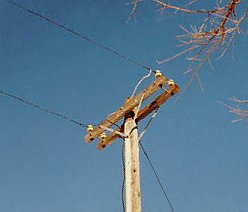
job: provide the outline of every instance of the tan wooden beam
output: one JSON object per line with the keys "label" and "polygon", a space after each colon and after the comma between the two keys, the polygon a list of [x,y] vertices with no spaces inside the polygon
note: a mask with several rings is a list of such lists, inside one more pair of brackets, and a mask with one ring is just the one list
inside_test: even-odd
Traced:
{"label": "tan wooden beam", "polygon": [[137,123],[143,119],[148,115],[155,110],[161,105],[165,103],[170,97],[179,92],[179,88],[178,85],[175,84],[174,88],[173,89],[169,89],[166,91],[165,91],[154,100],[151,102],[138,112],[138,115],[136,121]]}
{"label": "tan wooden beam", "polygon": [[[179,92],[179,88],[178,85],[175,84],[173,88],[171,89],[169,89],[161,94],[154,100],[147,105],[142,109],[139,111],[137,117],[135,121],[137,123],[143,119],[147,116],[153,111],[157,109],[158,107],[167,101],[170,97]],[[121,137],[114,132],[113,132],[109,134],[105,140],[98,143],[97,147],[99,150],[103,150],[106,147],[113,143],[115,139]],[[121,132],[123,133],[124,129],[124,125],[122,125],[114,130],[114,131]]]}
{"label": "tan wooden beam", "polygon": [[166,78],[163,76],[160,77],[156,78],[156,80],[147,87],[136,96],[132,98],[128,99],[129,100],[125,102],[123,106],[119,108],[116,112],[112,113],[108,118],[101,123],[88,134],[85,137],[85,142],[89,143],[96,139],[99,135],[105,131],[101,126],[110,127],[117,122],[122,118],[129,112],[139,105],[141,99],[143,102],[163,86],[166,82]]}
{"label": "tan wooden beam", "polygon": [[[97,145],[97,147],[99,150],[103,150],[106,147],[113,143],[115,139],[120,138],[120,136],[114,132],[111,132],[104,141],[100,141]],[[124,132],[124,125],[123,125],[119,127],[114,130],[115,131],[120,132]]]}

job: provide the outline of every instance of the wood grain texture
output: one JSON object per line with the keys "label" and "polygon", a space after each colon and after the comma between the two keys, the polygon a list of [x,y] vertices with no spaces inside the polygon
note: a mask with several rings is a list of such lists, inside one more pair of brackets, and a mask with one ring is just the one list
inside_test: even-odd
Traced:
{"label": "wood grain texture", "polygon": [[141,212],[141,196],[140,181],[139,148],[138,131],[136,123],[134,119],[134,112],[133,115],[125,117],[124,126],[124,132],[127,136],[128,137],[124,139],[124,153],[125,173],[124,171],[125,177],[125,211],[128,212]]}
{"label": "wood grain texture", "polygon": [[[163,104],[171,97],[175,94],[179,92],[179,88],[178,85],[175,84],[174,88],[173,89],[169,89],[161,94],[154,100],[148,104],[143,108],[139,111],[136,119],[136,123],[140,122],[142,119],[146,118],[149,114],[155,110]],[[115,138],[116,139],[121,137],[114,132],[111,132],[104,141],[99,142],[97,146],[98,150],[102,150],[114,142]],[[124,125],[121,126],[115,129],[115,131],[120,132],[124,132]]]}
{"label": "wood grain texture", "polygon": [[162,76],[158,78],[136,96],[132,98],[128,98],[127,100],[122,107],[120,107],[117,111],[113,113],[105,120],[101,123],[95,128],[94,127],[93,131],[85,136],[85,142],[88,143],[92,142],[94,139],[98,137],[101,133],[105,131],[105,130],[101,128],[101,125],[110,128],[113,124],[117,122],[121,119],[129,112],[139,105],[140,100],[142,99],[142,102],[146,100],[148,98],[163,86],[166,82],[166,77]]}

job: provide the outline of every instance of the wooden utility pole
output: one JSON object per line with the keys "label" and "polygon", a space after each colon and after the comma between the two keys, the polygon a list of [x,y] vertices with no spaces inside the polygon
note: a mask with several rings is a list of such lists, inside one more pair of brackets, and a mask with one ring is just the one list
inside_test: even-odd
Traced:
{"label": "wooden utility pole", "polygon": [[[96,145],[99,150],[104,149],[111,144],[118,138],[124,138],[124,148],[125,170],[125,212],[141,212],[141,199],[139,157],[139,141],[137,123],[142,120],[168,100],[168,99],[179,91],[179,87],[171,80],[167,80],[160,71],[155,71],[156,80],[135,96],[127,99],[125,103],[116,111],[109,116],[94,129],[92,125],[88,125],[88,133],[85,137],[85,142],[90,143],[94,140],[100,138],[100,142]],[[137,108],[143,102],[156,92],[163,89],[163,93],[162,93],[144,107],[137,112]],[[124,117],[124,124],[115,129],[109,128],[115,124]],[[106,136],[105,131],[111,132]],[[167,89],[162,87],[167,84]]]}
{"label": "wooden utility pole", "polygon": [[124,140],[124,150],[125,172],[125,211],[128,212],[141,212],[141,193],[140,186],[139,153],[139,146],[138,131],[136,123],[134,119],[135,113],[132,111],[127,114],[126,114],[124,122],[124,132],[127,136]]}

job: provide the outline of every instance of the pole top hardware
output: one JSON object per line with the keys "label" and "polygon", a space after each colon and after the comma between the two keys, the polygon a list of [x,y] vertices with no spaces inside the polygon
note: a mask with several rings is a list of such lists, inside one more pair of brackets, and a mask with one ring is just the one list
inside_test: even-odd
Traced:
{"label": "pole top hardware", "polygon": [[162,76],[162,74],[160,70],[155,70],[155,77],[157,78]]}
{"label": "pole top hardware", "polygon": [[88,133],[92,132],[94,128],[93,127],[90,123],[88,126],[87,124],[87,131]]}
{"label": "pole top hardware", "polygon": [[[128,97],[125,102],[118,110],[113,113],[111,113],[109,117],[102,122],[95,128],[91,125],[87,125],[87,130],[88,134],[85,137],[85,142],[90,143],[94,140],[99,137],[100,141],[97,146],[99,150],[103,150],[107,146],[111,144],[116,138],[125,137],[124,132],[123,134],[124,129],[124,125],[118,127],[114,130],[110,127],[115,124],[120,120],[125,117],[126,114],[134,110],[137,106],[163,87],[167,83],[168,88],[161,94],[151,102],[137,112],[137,116],[135,120],[137,123],[143,119],[153,111],[161,105],[173,95],[179,92],[179,87],[175,84],[173,80],[167,80],[165,76],[162,75],[161,71],[157,70],[156,69],[155,74],[156,79],[148,86],[138,94],[133,97]],[[110,131],[109,135],[104,134],[105,130]]]}

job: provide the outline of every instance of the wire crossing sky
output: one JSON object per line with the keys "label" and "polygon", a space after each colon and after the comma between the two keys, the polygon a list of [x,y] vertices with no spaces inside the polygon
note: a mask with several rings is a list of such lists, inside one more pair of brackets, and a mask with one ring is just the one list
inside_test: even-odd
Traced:
{"label": "wire crossing sky", "polygon": [[[204,88],[203,94],[195,81],[176,103],[172,100],[163,105],[149,129],[142,138],[142,142],[150,156],[162,183],[166,185],[166,190],[175,211],[195,212],[224,211],[240,212],[248,210],[247,196],[248,178],[247,161],[247,127],[240,123],[234,124],[230,122],[236,118],[217,102],[224,102],[232,96],[243,99],[247,96],[247,40],[243,33],[237,36],[233,47],[220,61],[210,58],[213,69],[206,63],[199,72]],[[122,211],[121,192],[122,177],[121,140],[117,140],[103,152],[99,152],[94,145],[87,145],[83,140],[86,130],[56,119],[50,118],[38,110],[34,110],[0,95],[0,211],[9,212],[48,212],[89,211],[93,212],[112,211]],[[11,91],[17,97],[22,97],[41,106],[48,106],[55,111],[64,111],[76,120],[91,120],[98,123],[122,105],[126,97],[130,95],[139,79],[144,75],[142,66],[137,66],[118,59],[115,54],[110,54],[61,30],[47,22],[42,21],[4,1],[0,1],[0,86],[2,91]],[[190,77],[182,74],[188,65],[187,59],[182,57],[160,66],[154,61],[169,58],[181,50],[177,45],[176,35],[182,34],[180,24],[185,28],[197,26],[199,20],[190,15],[170,12],[160,14],[152,1],[143,1],[138,8],[136,20],[132,19],[125,23],[133,7],[126,2],[106,0],[102,1],[56,0],[49,1],[17,0],[16,3],[36,11],[58,23],[64,23],[76,32],[86,32],[89,37],[118,51],[130,58],[137,58],[150,66],[161,70],[166,77],[173,79],[181,88],[186,85]],[[142,207],[143,211],[171,211],[170,207],[161,193],[161,189],[155,180],[145,156],[141,153],[141,175]],[[197,3],[189,5],[189,9],[210,9],[210,4],[204,0]],[[142,82],[138,90],[147,86],[153,80],[151,76]],[[146,121],[139,125],[140,134],[145,125]]]}
{"label": "wire crossing sky", "polygon": [[[10,3],[18,7],[19,8],[24,10],[47,21],[52,24],[72,33],[77,36],[99,47],[99,48],[103,48],[124,59],[132,63],[140,66],[150,71],[150,74],[142,78],[136,86],[133,92],[133,95],[141,83],[141,82],[151,74],[151,68],[148,67],[134,60],[129,57],[123,55],[118,52],[91,39],[57,22],[32,10],[29,9],[13,1],[7,1]],[[50,110],[39,105],[28,101],[22,98],[6,92],[0,90],[1,94],[8,97],[21,102],[27,105],[35,108],[40,110],[44,112],[58,117],[83,127],[87,127],[87,125],[86,125],[66,116]],[[148,160],[151,167],[157,179],[165,197],[169,204],[171,209],[173,212],[175,211],[170,200],[169,200],[168,196],[165,191],[162,184],[148,155],[147,151],[145,151],[144,147],[141,143],[140,145],[144,154]],[[147,125],[141,135],[143,136],[143,134],[148,127],[154,117],[152,117]],[[123,184],[122,186],[122,194],[123,192]],[[123,206],[124,208],[124,202],[123,204],[122,202]],[[122,200],[123,202],[123,198],[122,196]]]}
{"label": "wire crossing sky", "polygon": [[64,30],[69,32],[84,40],[89,42],[98,47],[106,50],[125,60],[130,63],[132,63],[141,67],[148,70],[151,70],[151,68],[129,57],[124,55],[113,49],[96,41],[91,38],[76,31],[64,25],[53,20],[48,17],[44,16],[37,12],[21,5],[13,1],[7,1],[11,4],[12,4],[17,7],[26,11],[27,12],[32,14],[50,23],[51,24],[63,29]]}
{"label": "wire crossing sky", "polygon": [[86,127],[88,126],[80,122],[62,114],[52,111],[39,105],[23,99],[23,98],[20,97],[0,90],[0,94],[13,99],[18,101],[22,102],[22,103],[37,109],[49,114],[53,115],[54,116],[58,117],[75,124],[80,126],[82,127]]}

